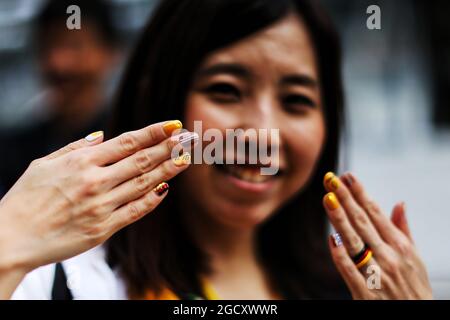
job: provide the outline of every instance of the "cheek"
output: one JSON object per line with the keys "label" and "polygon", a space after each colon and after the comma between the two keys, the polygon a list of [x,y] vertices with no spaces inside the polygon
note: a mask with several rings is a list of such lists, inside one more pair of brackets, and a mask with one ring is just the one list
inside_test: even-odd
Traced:
{"label": "cheek", "polygon": [[188,96],[185,109],[185,114],[183,123],[185,128],[192,131],[194,128],[194,121],[201,121],[203,131],[212,128],[218,129],[224,132],[226,128],[233,128],[235,116],[225,108],[220,108],[216,105],[215,105],[201,94],[193,93]]}
{"label": "cheek", "polygon": [[300,124],[295,125],[286,136],[289,152],[287,161],[288,160],[290,166],[297,175],[308,176],[310,175],[319,159],[324,143],[326,134],[324,121],[322,115],[318,115],[304,121]]}
{"label": "cheek", "polygon": [[192,96],[188,96],[185,108],[185,112],[183,122],[183,126],[188,130],[192,131],[194,128],[194,121],[200,121],[205,122],[206,119],[210,118],[207,111],[205,113],[206,107],[203,100],[194,95],[190,95]]}

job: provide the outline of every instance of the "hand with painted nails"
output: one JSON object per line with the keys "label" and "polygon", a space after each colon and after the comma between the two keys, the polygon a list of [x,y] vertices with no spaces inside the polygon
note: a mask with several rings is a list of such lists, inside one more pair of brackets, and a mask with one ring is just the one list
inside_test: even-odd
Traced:
{"label": "hand with painted nails", "polygon": [[120,229],[140,219],[153,210],[166,196],[168,189],[167,181],[186,169],[190,163],[190,155],[186,152],[181,157],[172,160],[173,149],[183,150],[188,142],[199,140],[197,134],[187,132],[175,135],[182,125],[178,120],[152,125],[140,130],[126,133],[103,143],[103,132],[98,132],[71,144],[43,158],[33,161],[24,174],[0,202],[0,298],[8,298],[25,274],[37,267],[69,258],[86,251],[102,243]]}
{"label": "hand with painted nails", "polygon": [[368,196],[361,183],[350,173],[344,174],[340,178],[330,172],[324,176],[324,185],[329,193],[324,196],[324,205],[330,220],[337,233],[331,235],[329,243],[333,260],[337,268],[347,285],[354,299],[432,299],[432,292],[425,265],[419,256],[411,235],[405,215],[404,203],[397,204],[394,208],[390,220],[373,200]]}

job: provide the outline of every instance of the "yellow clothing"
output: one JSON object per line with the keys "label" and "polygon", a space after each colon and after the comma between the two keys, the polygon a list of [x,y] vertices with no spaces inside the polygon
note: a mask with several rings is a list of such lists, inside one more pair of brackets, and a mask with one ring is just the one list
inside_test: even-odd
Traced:
{"label": "yellow clothing", "polygon": [[[163,290],[161,294],[157,295],[156,296],[154,292],[149,292],[145,295],[144,299],[147,300],[180,300],[180,298],[172,291],[167,288]],[[207,282],[205,280],[203,283],[203,293],[207,301],[208,300],[220,300],[220,299],[213,287]]]}

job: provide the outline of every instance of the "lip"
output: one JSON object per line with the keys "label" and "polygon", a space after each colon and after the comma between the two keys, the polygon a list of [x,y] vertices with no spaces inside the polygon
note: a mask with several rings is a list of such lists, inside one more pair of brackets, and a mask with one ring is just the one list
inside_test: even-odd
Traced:
{"label": "lip", "polygon": [[269,180],[262,182],[258,182],[258,183],[246,181],[240,179],[222,170],[215,166],[214,169],[216,171],[224,177],[232,186],[236,190],[249,193],[256,194],[263,194],[269,192],[274,186],[277,181],[278,177],[274,177]]}
{"label": "lip", "polygon": [[223,173],[226,179],[231,183],[238,189],[254,193],[263,193],[269,191],[273,186],[275,182],[275,180],[273,179],[265,182],[259,183],[254,183],[245,181],[237,178],[225,173]]}

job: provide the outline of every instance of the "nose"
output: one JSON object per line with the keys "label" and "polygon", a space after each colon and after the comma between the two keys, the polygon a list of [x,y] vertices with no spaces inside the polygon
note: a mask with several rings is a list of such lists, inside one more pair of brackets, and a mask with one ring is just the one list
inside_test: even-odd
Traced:
{"label": "nose", "polygon": [[[241,126],[239,126],[245,130],[250,129],[256,129],[260,139],[265,134],[267,134],[269,144],[273,146],[281,146],[281,137],[282,127],[280,112],[276,98],[268,95],[259,98],[246,107],[241,119]],[[277,132],[279,134],[271,134]]]}
{"label": "nose", "polygon": [[61,48],[54,48],[48,52],[46,58],[46,65],[49,69],[54,71],[55,72],[64,72],[71,69],[71,68],[73,64],[73,56],[68,50]]}
{"label": "nose", "polygon": [[253,150],[257,151],[257,156],[260,162],[265,165],[270,164],[274,167],[279,167],[281,162],[282,152],[282,141],[281,137],[282,127],[280,109],[275,98],[269,95],[267,96],[262,96],[258,99],[244,107],[240,120],[240,128],[254,133],[256,134],[246,134],[244,138],[247,144],[253,144]]}

